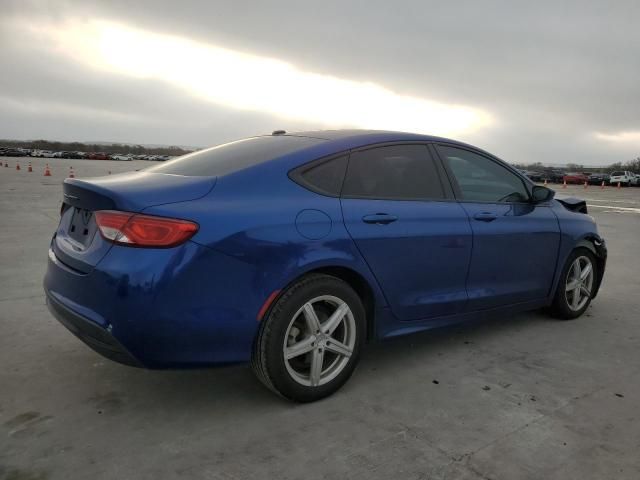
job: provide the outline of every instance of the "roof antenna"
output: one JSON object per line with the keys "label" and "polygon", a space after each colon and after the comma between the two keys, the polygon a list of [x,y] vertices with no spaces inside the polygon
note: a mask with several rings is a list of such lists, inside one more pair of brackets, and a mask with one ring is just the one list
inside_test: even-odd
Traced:
{"label": "roof antenna", "polygon": [[272,133],[272,135],[282,135],[286,134],[286,131],[284,130],[274,130]]}

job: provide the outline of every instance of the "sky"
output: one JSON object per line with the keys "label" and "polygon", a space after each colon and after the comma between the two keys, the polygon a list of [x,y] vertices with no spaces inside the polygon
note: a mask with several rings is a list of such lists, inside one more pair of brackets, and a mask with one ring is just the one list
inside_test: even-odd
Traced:
{"label": "sky", "polygon": [[433,134],[470,142],[512,163],[607,165],[640,157],[640,1],[426,1],[309,1],[125,0],[0,0],[0,138],[96,141],[197,146],[207,146],[281,129],[289,131],[342,128],[375,128]]}

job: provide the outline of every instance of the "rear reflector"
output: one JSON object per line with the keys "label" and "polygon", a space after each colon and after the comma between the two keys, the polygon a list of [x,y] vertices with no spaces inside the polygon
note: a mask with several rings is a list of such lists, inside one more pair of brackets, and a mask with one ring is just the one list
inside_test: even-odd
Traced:
{"label": "rear reflector", "polygon": [[96,223],[103,238],[116,244],[135,247],[167,248],[177,246],[192,237],[198,230],[198,225],[189,221],[117,211],[107,210],[95,211]]}
{"label": "rear reflector", "polygon": [[280,290],[275,290],[269,295],[262,306],[257,315],[257,321],[261,321],[275,299],[276,299],[280,292]]}

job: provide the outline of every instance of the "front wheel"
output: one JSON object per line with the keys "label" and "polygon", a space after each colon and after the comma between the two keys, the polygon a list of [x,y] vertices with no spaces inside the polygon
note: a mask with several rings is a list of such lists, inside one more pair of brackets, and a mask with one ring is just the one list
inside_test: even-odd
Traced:
{"label": "front wheel", "polygon": [[254,347],[252,367],[256,375],[268,388],[294,401],[307,402],[318,400],[335,392],[348,380],[357,364],[365,333],[365,311],[359,296],[346,282],[328,275],[313,274],[303,278],[288,289],[277,301],[261,325]]}
{"label": "front wheel", "polygon": [[559,282],[551,309],[552,315],[558,318],[565,319],[573,319],[582,315],[586,310],[591,302],[597,271],[597,264],[594,256],[592,252],[585,248],[579,248],[574,250],[567,260]]}

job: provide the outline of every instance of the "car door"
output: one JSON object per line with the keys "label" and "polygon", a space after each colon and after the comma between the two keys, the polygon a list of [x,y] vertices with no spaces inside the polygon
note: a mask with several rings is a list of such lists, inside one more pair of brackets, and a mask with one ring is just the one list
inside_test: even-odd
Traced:
{"label": "car door", "polygon": [[465,211],[453,198],[450,186],[443,177],[445,172],[434,160],[426,144],[407,144],[382,146],[351,152],[341,196],[343,216],[347,230],[378,281],[394,315],[401,320],[423,319],[463,312],[467,299],[465,283],[471,252],[471,231]]}
{"label": "car door", "polygon": [[468,310],[478,310],[544,298],[549,294],[555,270],[560,240],[559,223],[549,204],[535,204],[530,201],[530,193],[522,178],[500,161],[473,150],[447,145],[438,145],[437,149],[452,182],[456,196],[469,217],[473,232],[473,248],[466,288],[469,296]]}

